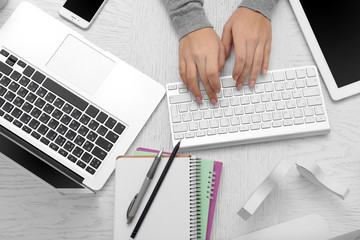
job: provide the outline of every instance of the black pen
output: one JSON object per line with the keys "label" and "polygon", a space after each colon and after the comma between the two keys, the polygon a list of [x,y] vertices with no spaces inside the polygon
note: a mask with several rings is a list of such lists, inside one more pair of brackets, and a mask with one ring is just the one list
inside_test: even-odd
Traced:
{"label": "black pen", "polygon": [[134,239],[142,224],[142,223],[146,216],[148,211],[150,208],[152,204],[153,200],[154,200],[161,185],[173,161],[179,149],[181,141],[175,146],[175,147],[171,154],[167,163],[155,187],[143,211],[130,237],[130,239]]}

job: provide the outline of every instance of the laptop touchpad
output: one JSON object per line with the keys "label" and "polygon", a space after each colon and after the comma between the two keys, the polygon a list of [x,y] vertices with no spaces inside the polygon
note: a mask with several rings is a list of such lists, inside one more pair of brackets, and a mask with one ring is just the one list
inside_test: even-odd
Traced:
{"label": "laptop touchpad", "polygon": [[47,67],[57,74],[90,94],[94,94],[116,63],[110,59],[78,39],[71,35],[68,35],[67,37],[47,64]]}

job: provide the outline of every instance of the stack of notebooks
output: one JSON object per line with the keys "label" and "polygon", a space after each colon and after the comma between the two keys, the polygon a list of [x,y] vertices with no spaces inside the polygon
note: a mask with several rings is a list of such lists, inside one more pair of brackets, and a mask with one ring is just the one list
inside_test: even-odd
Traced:
{"label": "stack of notebooks", "polygon": [[[188,155],[177,155],[138,233],[135,239],[158,240],[167,239],[201,239],[206,240],[210,239],[213,218],[222,167],[222,163],[203,159],[195,158]],[[134,156],[124,156],[118,157],[116,164],[115,216],[114,227],[114,240],[128,239],[136,224],[165,166],[169,156],[164,155],[136,215],[131,224],[127,224],[126,214],[130,203],[139,190],[157,152],[153,150],[142,148],[138,148]]]}

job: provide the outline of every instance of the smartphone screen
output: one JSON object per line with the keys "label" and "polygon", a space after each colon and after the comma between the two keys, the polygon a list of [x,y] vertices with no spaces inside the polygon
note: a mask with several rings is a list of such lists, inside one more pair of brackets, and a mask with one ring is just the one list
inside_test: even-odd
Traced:
{"label": "smartphone screen", "polygon": [[63,7],[89,22],[90,22],[96,13],[97,11],[105,0],[67,0]]}

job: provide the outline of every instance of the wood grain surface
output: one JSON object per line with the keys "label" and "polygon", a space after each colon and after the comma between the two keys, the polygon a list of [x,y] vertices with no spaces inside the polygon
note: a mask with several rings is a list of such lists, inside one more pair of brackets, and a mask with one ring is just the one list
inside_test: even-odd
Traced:
{"label": "wood grain surface", "polygon": [[[331,126],[331,133],[327,135],[300,139],[279,141],[190,152],[184,153],[224,162],[211,239],[224,240],[309,214],[320,214],[328,222],[333,236],[360,229],[360,107],[360,95],[338,102],[332,102],[324,85],[322,85]],[[0,157],[0,240],[19,239],[59,239],[72,240],[81,239],[108,240],[113,238],[114,201],[114,173],[104,187],[98,194],[71,195],[63,196],[32,177],[29,173],[15,165],[12,161],[4,157]],[[181,81],[178,72],[178,40],[161,0],[109,0],[93,25],[89,30],[84,31],[61,18],[57,13],[64,1],[44,0],[30,0],[36,5],[105,50],[109,51],[162,84]],[[296,66],[311,65],[315,63],[287,0],[282,0],[275,9],[272,20],[273,36],[270,70]],[[138,146],[171,150],[169,120],[165,100],[163,100],[128,151],[130,155]],[[254,215],[247,222],[241,219],[236,213],[251,194],[271,171],[282,159],[293,165],[287,176],[269,196]],[[325,191],[321,190],[299,175],[295,168],[294,162],[303,159],[311,159],[317,162],[326,172],[351,189],[351,195],[343,202]],[[205,0],[205,10],[217,33],[221,36],[223,26],[238,4],[240,0]],[[8,4],[0,12],[0,27],[5,22],[20,1],[10,0]],[[231,75],[234,62],[233,52],[226,64],[223,75]]]}

